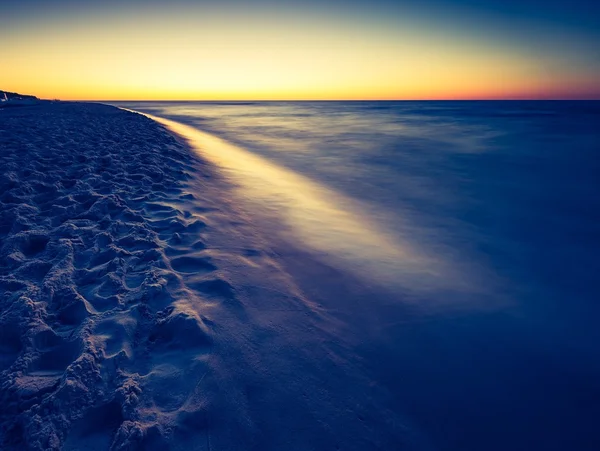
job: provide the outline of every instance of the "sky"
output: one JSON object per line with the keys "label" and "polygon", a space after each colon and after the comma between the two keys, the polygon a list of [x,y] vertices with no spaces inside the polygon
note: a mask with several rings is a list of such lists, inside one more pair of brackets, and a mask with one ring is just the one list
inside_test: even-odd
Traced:
{"label": "sky", "polygon": [[522,99],[600,99],[600,2],[585,0],[336,0],[222,1],[183,0],[0,0],[0,89],[64,100],[309,100]]}

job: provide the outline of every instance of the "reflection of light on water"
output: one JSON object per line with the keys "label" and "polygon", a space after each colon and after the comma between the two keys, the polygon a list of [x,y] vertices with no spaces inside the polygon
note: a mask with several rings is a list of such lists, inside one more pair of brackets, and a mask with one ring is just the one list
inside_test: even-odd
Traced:
{"label": "reflection of light on water", "polygon": [[376,225],[369,222],[369,216],[358,203],[301,175],[276,165],[265,159],[217,137],[201,131],[193,127],[167,119],[141,113],[166,126],[174,132],[186,138],[199,154],[227,172],[240,187],[240,194],[248,200],[260,202],[272,208],[301,240],[311,248],[332,258],[358,274],[387,285],[395,286],[399,284],[407,288],[466,289],[457,274],[451,275],[448,267],[438,260],[425,255],[408,243],[400,243],[398,238],[391,236]]}

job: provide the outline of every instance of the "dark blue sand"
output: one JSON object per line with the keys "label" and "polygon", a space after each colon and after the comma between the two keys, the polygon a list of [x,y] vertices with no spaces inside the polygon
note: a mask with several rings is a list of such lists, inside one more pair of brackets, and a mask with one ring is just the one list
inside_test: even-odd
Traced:
{"label": "dark blue sand", "polygon": [[[363,361],[373,383],[390,393],[381,405],[406,419],[403,426],[417,436],[414,448],[442,450],[600,450],[597,426],[600,415],[600,291],[598,287],[600,239],[600,102],[272,102],[240,103],[121,103],[125,107],[184,123],[220,137],[357,202],[348,208],[394,237],[459,268],[458,273],[431,278],[428,287],[393,287],[368,283],[378,270],[373,265],[360,282],[353,259],[327,260],[309,267],[285,257],[287,268],[307,293],[349,326],[346,333],[355,337],[355,357]],[[462,277],[462,289],[447,289],[448,278]],[[373,424],[385,435],[386,424]],[[469,292],[471,276],[477,289]],[[275,203],[264,208],[285,209]],[[321,254],[334,252],[322,245]],[[342,427],[334,434],[345,435]]]}

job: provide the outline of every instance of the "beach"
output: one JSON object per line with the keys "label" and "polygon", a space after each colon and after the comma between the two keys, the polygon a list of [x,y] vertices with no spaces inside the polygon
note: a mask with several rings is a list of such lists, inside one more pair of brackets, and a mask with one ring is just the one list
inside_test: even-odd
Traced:
{"label": "beach", "polygon": [[[0,314],[2,397],[0,441],[3,449],[312,449],[340,446],[390,446],[402,437],[400,424],[382,430],[364,421],[368,415],[384,425],[386,412],[369,411],[366,381],[346,353],[334,319],[301,292],[248,218],[234,208],[224,181],[182,141],[146,117],[105,105],[77,103],[45,103],[33,106],[0,111],[0,135],[2,144],[0,285],[2,294]],[[347,435],[339,436],[339,427],[346,428]]]}
{"label": "beach", "polygon": [[600,413],[596,270],[597,199],[597,103],[485,102],[137,102],[109,104],[41,101],[0,110],[0,450],[459,450],[596,450],[595,419]]}

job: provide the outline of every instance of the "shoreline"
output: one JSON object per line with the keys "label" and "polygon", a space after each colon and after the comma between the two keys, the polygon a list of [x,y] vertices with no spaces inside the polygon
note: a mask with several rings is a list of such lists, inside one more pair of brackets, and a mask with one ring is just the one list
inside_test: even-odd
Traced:
{"label": "shoreline", "polygon": [[[595,228],[587,212],[596,202],[594,110],[550,109],[524,123],[510,119],[516,112],[482,108],[450,116],[468,124],[453,130],[430,125],[448,120],[444,111],[429,112],[421,122],[434,135],[449,132],[449,142],[474,128],[485,135],[492,124],[512,139],[481,154],[471,152],[472,146],[443,149],[426,138],[422,157],[416,158],[400,129],[393,146],[375,153],[400,180],[377,179],[368,140],[387,128],[388,120],[366,120],[375,127],[348,149],[327,146],[295,163],[296,151],[315,145],[310,135],[321,130],[319,142],[343,142],[346,127],[331,130],[317,108],[292,107],[293,122],[278,108],[212,110],[197,106],[178,117],[177,106],[148,107],[148,112],[194,126],[238,147],[227,158],[246,153],[265,157],[243,173],[209,158],[228,148],[188,141],[145,117],[100,104],[56,103],[1,110],[0,123],[0,449],[13,450],[217,449],[330,450],[481,448],[506,449],[517,437],[525,446],[595,444],[592,420],[599,409],[577,393],[596,394],[598,375],[593,274],[594,246],[584,235]],[[417,169],[439,175],[439,186],[472,187],[454,192],[455,209],[433,195],[440,208],[430,210],[433,228],[444,239],[454,220],[466,219],[467,228],[455,231],[466,247],[486,243],[481,264],[506,269],[504,286],[486,288],[510,302],[498,305],[488,294],[469,299],[444,291],[414,296],[399,278],[397,289],[385,293],[370,270],[360,274],[338,264],[336,250],[318,252],[302,235],[286,228],[285,215],[311,220],[311,214],[289,198],[259,198],[264,160],[291,172],[270,172],[283,182],[292,182],[298,195],[312,195],[296,182],[310,179],[379,206],[378,185],[402,196],[403,177]],[[350,126],[371,111],[341,106],[328,110],[331,116],[347,115]],[[550,146],[545,130],[558,119],[563,126]],[[362,219],[377,222],[377,210],[349,210]],[[402,221],[402,203],[381,201]],[[266,115],[274,119],[264,132],[251,131]],[[309,201],[327,200],[327,191],[319,190]],[[267,136],[279,147],[271,149],[259,143]],[[375,190],[356,195],[371,180]],[[401,109],[392,116],[403,122],[407,112]],[[533,162],[543,163],[539,172],[530,172]],[[315,225],[332,218],[317,214]],[[413,207],[427,208],[426,196]],[[468,286],[473,284],[473,272],[466,271]],[[574,151],[562,145],[568,136]],[[245,112],[244,121],[230,119]]]}
{"label": "shoreline", "polygon": [[[1,299],[0,328],[4,341],[0,370],[4,381],[0,401],[6,406],[0,417],[0,442],[4,449],[80,449],[93,443],[96,449],[144,449],[150,446],[199,449],[218,448],[253,449],[261,443],[272,450],[290,446],[290,439],[322,449],[342,443],[346,449],[372,443],[390,446],[405,436],[403,428],[374,429],[359,419],[368,414],[381,426],[392,412],[367,412],[368,406],[353,400],[369,383],[359,363],[349,361],[344,368],[334,362],[353,357],[337,321],[304,294],[250,218],[236,206],[222,178],[178,139],[152,120],[102,104],[60,103],[7,110],[0,127],[6,139],[2,178],[2,246],[0,250],[0,284],[5,294]],[[296,413],[281,417],[287,405],[293,405]],[[330,380],[337,380],[342,386],[327,389]],[[352,426],[344,438],[334,432]]]}

